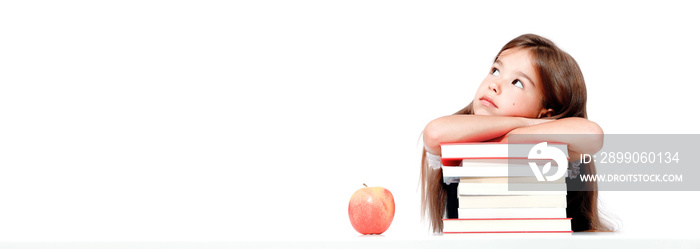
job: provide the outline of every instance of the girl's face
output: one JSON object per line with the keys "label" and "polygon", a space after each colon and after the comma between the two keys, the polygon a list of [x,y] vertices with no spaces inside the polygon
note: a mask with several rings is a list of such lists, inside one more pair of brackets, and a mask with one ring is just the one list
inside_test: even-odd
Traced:
{"label": "girl's face", "polygon": [[541,83],[533,63],[532,53],[529,50],[520,48],[514,48],[512,49],[504,50],[497,59],[486,77],[478,88],[473,103],[474,114],[479,115],[518,116],[519,117],[536,118],[546,114],[547,110],[542,106],[543,98],[543,91]]}

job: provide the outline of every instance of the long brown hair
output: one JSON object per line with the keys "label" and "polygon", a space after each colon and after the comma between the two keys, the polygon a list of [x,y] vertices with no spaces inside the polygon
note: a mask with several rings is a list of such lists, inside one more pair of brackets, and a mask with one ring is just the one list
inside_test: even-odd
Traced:
{"label": "long brown hair", "polygon": [[[534,34],[526,34],[515,38],[506,44],[499,52],[493,61],[497,60],[503,51],[514,48],[522,48],[530,50],[534,59],[534,65],[543,87],[543,108],[552,109],[551,118],[579,117],[587,119],[586,106],[587,94],[583,75],[576,61],[570,55],[559,48],[550,40]],[[424,148],[421,163],[421,209],[423,217],[428,216],[433,232],[442,232],[443,225],[442,220],[445,213],[447,194],[446,186],[443,182],[442,170],[429,168],[426,158],[426,151]],[[597,184],[593,182],[585,182],[585,191],[567,191],[567,217],[572,217],[572,231],[608,231],[612,230],[599,218]],[[473,102],[453,114],[457,115],[466,115],[473,114]],[[585,167],[581,167],[581,174],[595,174],[595,167],[592,162]]]}

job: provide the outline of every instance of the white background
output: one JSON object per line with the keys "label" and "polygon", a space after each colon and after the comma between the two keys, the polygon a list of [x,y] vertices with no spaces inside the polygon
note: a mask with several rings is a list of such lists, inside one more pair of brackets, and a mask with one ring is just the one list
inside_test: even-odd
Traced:
{"label": "white background", "polygon": [[[391,189],[397,205],[395,221],[385,235],[430,234],[419,213],[418,179],[421,130],[429,120],[455,112],[469,103],[500,47],[519,34],[534,33],[550,38],[580,62],[588,87],[588,115],[609,134],[698,133],[697,113],[699,56],[697,25],[700,21],[693,4],[673,1],[563,4],[559,2],[375,1],[103,1],[24,1],[0,3],[0,241],[237,240],[288,235],[357,236],[346,216],[350,195],[364,184]],[[600,192],[601,203],[622,232],[674,233],[700,221],[689,201],[699,197],[698,192]]]}

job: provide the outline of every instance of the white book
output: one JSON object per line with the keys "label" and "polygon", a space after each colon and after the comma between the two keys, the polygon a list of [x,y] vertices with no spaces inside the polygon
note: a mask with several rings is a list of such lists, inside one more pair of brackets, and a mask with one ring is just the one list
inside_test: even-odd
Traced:
{"label": "white book", "polygon": [[458,185],[457,190],[459,195],[567,195],[567,185],[564,183],[556,184],[524,183],[461,183]]}
{"label": "white book", "polygon": [[525,166],[529,166],[529,162],[535,162],[539,165],[543,165],[548,162],[551,162],[553,166],[557,166],[556,161],[549,159],[537,159],[515,158],[493,158],[489,159],[461,159],[459,166],[467,167],[470,166],[502,166],[506,167],[510,165]]}
{"label": "white book", "polygon": [[458,195],[459,208],[537,208],[543,207],[552,208],[567,208],[567,202],[566,195],[493,195],[489,196],[483,195]]}
{"label": "white book", "polygon": [[542,182],[537,180],[536,177],[460,177],[460,183],[529,183],[552,184],[558,184],[565,183],[565,178],[561,178],[555,181],[546,181]]}
{"label": "white book", "polygon": [[566,208],[458,208],[458,216],[460,219],[475,218],[566,218]]}
{"label": "white book", "polygon": [[[482,166],[486,165],[499,166],[506,166],[515,164],[519,165],[523,165],[527,166],[529,161],[534,161],[529,159],[523,158],[511,158],[513,159],[505,158],[492,158],[470,159],[461,159],[460,166]],[[540,161],[545,159],[537,159]]]}
{"label": "white book", "polygon": [[[467,167],[457,166],[442,166],[443,176],[446,178],[461,177],[528,177],[526,176],[534,177],[535,175],[529,165],[503,166],[497,166],[485,165],[483,166],[471,166]],[[550,171],[555,172],[558,170],[558,166],[551,166]],[[538,164],[538,168],[542,173],[544,169],[544,165]],[[562,179],[569,173],[567,171]]]}

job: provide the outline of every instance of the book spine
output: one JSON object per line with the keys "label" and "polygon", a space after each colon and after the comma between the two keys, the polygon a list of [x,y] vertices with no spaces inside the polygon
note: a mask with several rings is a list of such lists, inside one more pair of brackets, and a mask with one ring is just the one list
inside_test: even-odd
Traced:
{"label": "book spine", "polygon": [[475,234],[494,233],[573,233],[573,231],[469,231],[467,232],[442,232],[445,234]]}

